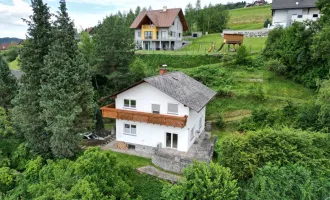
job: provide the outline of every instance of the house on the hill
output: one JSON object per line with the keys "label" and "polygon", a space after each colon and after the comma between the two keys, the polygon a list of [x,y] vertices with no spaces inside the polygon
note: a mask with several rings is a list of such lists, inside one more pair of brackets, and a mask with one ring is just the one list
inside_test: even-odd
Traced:
{"label": "house on the hill", "polygon": [[144,11],[139,14],[130,27],[130,28],[135,29],[135,41],[137,49],[150,50],[172,50],[177,49],[182,47],[183,45],[182,39],[184,31],[188,30],[188,26],[181,8],[168,9],[165,7],[161,10],[156,10]]}
{"label": "house on the hill", "polygon": [[320,12],[318,8],[317,9],[315,3],[316,5],[317,0],[273,0],[272,5],[273,25],[276,26],[280,26],[287,27],[291,25],[294,21],[297,21],[302,22],[306,20],[312,20],[314,21],[320,18]]}
{"label": "house on the hill", "polygon": [[197,139],[204,133],[206,110],[206,106],[209,102],[216,94],[213,90],[192,78],[181,72],[174,72],[168,73],[164,68],[160,70],[160,75],[144,79],[128,88],[114,94],[111,97],[115,99],[115,103],[101,108],[103,117],[116,119],[116,140],[122,142],[132,147],[137,151],[153,154],[156,149],[169,149],[180,152],[188,152]]}

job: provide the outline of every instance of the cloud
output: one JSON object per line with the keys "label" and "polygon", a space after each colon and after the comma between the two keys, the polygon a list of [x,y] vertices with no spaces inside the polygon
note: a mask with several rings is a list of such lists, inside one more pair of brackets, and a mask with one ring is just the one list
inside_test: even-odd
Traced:
{"label": "cloud", "polygon": [[22,18],[28,18],[32,13],[31,7],[30,7],[28,3],[27,3],[22,0],[12,0],[12,5],[5,5],[4,3],[0,3],[0,37],[8,36],[24,37],[27,27],[25,23],[23,22]]}

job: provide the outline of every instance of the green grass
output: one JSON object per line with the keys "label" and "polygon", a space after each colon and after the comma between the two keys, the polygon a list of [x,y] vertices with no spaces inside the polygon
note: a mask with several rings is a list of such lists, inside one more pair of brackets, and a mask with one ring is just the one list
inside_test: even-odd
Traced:
{"label": "green grass", "polygon": [[270,5],[266,5],[268,6],[260,6],[244,8],[237,9],[231,10],[229,11],[230,19],[228,25],[229,28],[236,30],[250,30],[259,29],[263,28],[264,23],[267,18],[271,19],[272,18],[271,14],[272,14]]}
{"label": "green grass", "polygon": [[[273,109],[281,108],[289,101],[297,103],[304,103],[313,99],[315,92],[302,86],[302,85],[295,83],[282,77],[277,76],[264,67],[259,69],[255,68],[241,67],[236,67],[230,64],[212,64],[193,69],[175,69],[177,70],[185,72],[189,74],[194,74],[203,73],[210,80],[215,80],[214,82],[208,83],[210,87],[216,91],[220,89],[226,88],[232,92],[231,97],[219,97],[212,100],[207,107],[207,119],[213,121],[219,118],[219,116],[224,115],[226,121],[238,121],[246,117],[250,116],[251,112],[258,107],[263,106]],[[256,88],[261,88],[265,97],[265,100],[259,100],[256,96]],[[208,73],[209,70],[212,71],[214,77]]]}
{"label": "green grass", "polygon": [[9,63],[9,68],[13,70],[19,70],[20,69],[18,64],[18,60],[16,58],[15,60]]}
{"label": "green grass", "polygon": [[[180,50],[174,51],[153,51],[141,50],[135,52],[138,54],[160,54],[181,55],[197,55],[214,54],[218,54],[217,50],[221,45],[223,43],[223,39],[220,33],[215,33],[217,34],[213,34],[205,35],[200,38],[193,40],[191,44],[184,48]],[[267,38],[244,38],[244,45],[247,46],[248,50],[253,53],[259,52],[264,48]],[[226,44],[223,49],[221,51],[222,54],[230,53],[232,52],[228,52],[228,48]],[[215,48],[212,52],[208,53],[208,51],[212,45],[213,44],[215,44]],[[231,47],[232,49],[232,44]]]}
{"label": "green grass", "polygon": [[133,166],[134,168],[138,168],[140,167],[152,165],[151,159],[140,157],[132,155],[125,154],[116,152],[111,152],[116,155],[117,155],[118,164],[120,164],[124,165],[129,164]]}

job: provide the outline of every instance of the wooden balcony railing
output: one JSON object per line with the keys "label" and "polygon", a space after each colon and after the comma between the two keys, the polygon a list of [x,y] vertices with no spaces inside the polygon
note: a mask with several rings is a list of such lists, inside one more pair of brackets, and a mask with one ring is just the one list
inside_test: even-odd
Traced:
{"label": "wooden balcony railing", "polygon": [[149,113],[126,110],[118,109],[115,108],[115,104],[111,104],[101,108],[103,117],[106,118],[118,119],[148,123],[163,125],[182,128],[186,126],[187,120],[187,116],[180,117],[178,116],[170,116],[166,115]]}

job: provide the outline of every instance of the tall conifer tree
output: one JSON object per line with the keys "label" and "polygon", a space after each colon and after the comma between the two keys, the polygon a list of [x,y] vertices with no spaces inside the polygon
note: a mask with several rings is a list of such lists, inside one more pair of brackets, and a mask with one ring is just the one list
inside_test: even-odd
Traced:
{"label": "tall conifer tree", "polygon": [[52,41],[51,23],[50,22],[51,15],[49,12],[49,7],[40,0],[31,0],[31,5],[33,13],[29,18],[29,20],[25,20],[29,27],[27,33],[27,39],[24,43],[20,56],[21,62],[21,69],[24,73],[21,79],[21,85],[18,93],[15,99],[14,120],[17,126],[25,136],[28,144],[36,154],[44,155],[50,152],[49,144],[50,134],[45,131],[45,118],[41,115],[42,111],[40,104],[40,96],[39,91],[41,87],[40,81],[42,77],[41,69],[44,64],[44,58],[48,53],[50,45]]}
{"label": "tall conifer tree", "polygon": [[78,51],[77,42],[75,36],[74,24],[68,15],[65,1],[61,0],[59,11],[56,17],[54,32],[54,42],[45,60],[45,64],[42,71],[48,78],[43,80],[41,92],[42,98],[41,103],[47,124],[46,130],[52,133],[51,142],[51,148],[55,157],[62,158],[69,158],[74,156],[78,150],[79,140],[78,133],[85,131],[92,125],[93,97],[93,90],[89,73],[88,65],[81,55]]}
{"label": "tall conifer tree", "polygon": [[11,106],[11,100],[13,99],[17,89],[16,79],[15,78],[11,73],[9,67],[7,63],[1,54],[0,55],[0,107],[2,107],[7,108]]}

